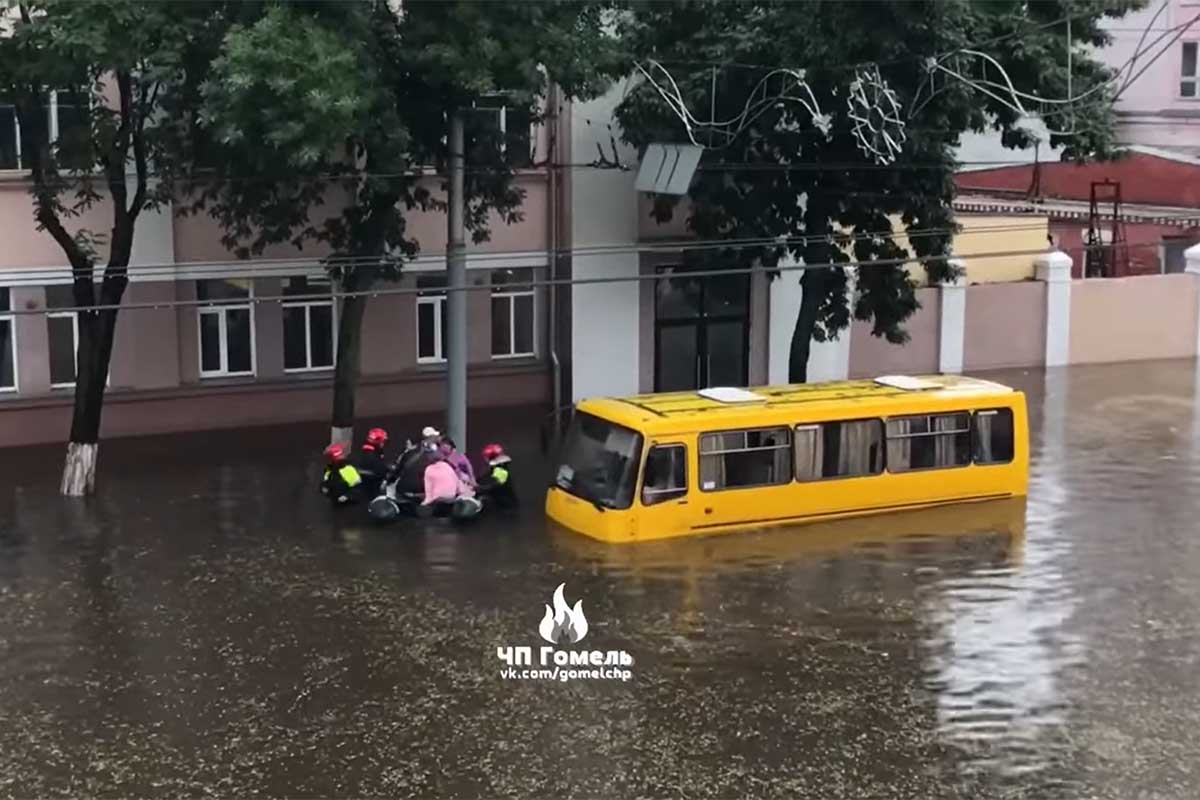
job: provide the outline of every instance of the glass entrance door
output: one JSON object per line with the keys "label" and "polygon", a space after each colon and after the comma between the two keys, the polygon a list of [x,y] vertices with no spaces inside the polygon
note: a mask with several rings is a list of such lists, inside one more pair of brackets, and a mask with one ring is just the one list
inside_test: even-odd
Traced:
{"label": "glass entrance door", "polygon": [[749,279],[747,275],[724,275],[701,277],[693,275],[694,269],[674,266],[660,268],[656,288],[655,351],[655,391],[683,391],[716,386],[744,386],[748,380],[748,329]]}

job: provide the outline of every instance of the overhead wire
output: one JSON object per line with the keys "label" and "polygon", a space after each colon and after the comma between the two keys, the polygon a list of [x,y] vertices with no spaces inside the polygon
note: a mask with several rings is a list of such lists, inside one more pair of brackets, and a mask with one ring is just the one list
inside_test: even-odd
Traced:
{"label": "overhead wire", "polygon": [[[122,310],[204,307],[270,303],[298,303],[318,301],[333,301],[354,297],[373,297],[399,295],[446,294],[452,292],[472,292],[491,291],[491,286],[448,287],[433,289],[418,287],[397,287],[304,294],[283,294],[231,300],[199,300],[145,301],[129,303],[55,307],[51,309],[15,309],[5,312],[1,316],[22,316]],[[930,255],[887,259],[832,261],[810,264],[783,264],[772,267],[760,266],[687,271],[689,277],[713,277],[762,273],[787,273],[821,269],[854,269],[894,267],[956,259],[953,255]],[[517,282],[512,285],[530,289],[555,286],[582,286],[663,280],[658,273],[587,278],[538,279]],[[970,261],[1044,255],[1052,251],[1043,248],[1031,250],[1009,250],[971,254]],[[1158,247],[1158,242],[1083,247],[1073,249],[1092,250],[1119,247],[1130,249]]]}
{"label": "overhead wire", "polygon": [[[904,241],[949,235],[957,240],[965,236],[1004,233],[1032,233],[1046,230],[1046,225],[1031,222],[976,226],[965,230],[949,227],[916,228],[908,232],[902,228],[889,231],[856,231],[833,235],[800,235],[789,237],[748,237],[733,239],[680,239],[667,242],[583,246],[542,250],[501,250],[469,253],[470,263],[477,265],[506,264],[525,258],[570,256],[577,257],[654,253],[699,252],[715,250],[741,250],[783,246],[794,247],[835,239],[845,244],[890,237]],[[140,279],[160,277],[166,280],[174,279],[182,273],[187,278],[236,273],[241,277],[253,277],[255,273],[271,272],[278,274],[287,269],[312,269],[351,268],[379,265],[384,260],[375,256],[311,256],[296,258],[235,259],[226,261],[200,261],[131,265],[123,269]],[[71,277],[72,269],[68,264],[58,266],[19,268],[21,272],[41,274],[60,271],[65,279]],[[102,276],[106,265],[96,264],[92,270]],[[396,263],[412,262],[422,257],[418,256],[414,259],[395,258]],[[422,273],[428,270],[414,269],[413,273]],[[442,258],[439,253],[428,258]]]}
{"label": "overhead wire", "polygon": [[[924,227],[908,230],[902,227],[873,231],[849,231],[838,234],[802,234],[789,237],[748,237],[729,239],[677,239],[629,244],[597,245],[531,250],[493,250],[469,253],[470,261],[476,267],[503,268],[523,259],[549,259],[564,256],[578,257],[654,253],[701,252],[717,250],[739,250],[781,247],[793,248],[830,240],[846,246],[862,241],[889,238],[899,242],[947,235],[957,242],[964,237],[1008,233],[1033,233],[1047,230],[1047,224],[1021,221],[969,227]],[[388,263],[399,264],[401,275],[410,264],[410,272],[419,274],[431,271],[418,266],[422,259],[441,259],[443,254],[436,252],[425,255],[384,257],[331,255],[132,264],[122,269],[142,280],[153,278],[168,280],[227,276],[252,277],[256,274],[286,275],[288,270],[311,271],[376,266]],[[20,280],[23,274],[44,275],[58,273],[68,281],[74,272],[70,265],[5,267],[10,279]],[[1200,219],[1200,208],[1193,212],[1153,214],[1155,220],[1191,221]],[[1036,218],[1036,212],[1013,207],[1007,216]],[[94,274],[102,277],[107,266],[99,262],[91,268]]]}

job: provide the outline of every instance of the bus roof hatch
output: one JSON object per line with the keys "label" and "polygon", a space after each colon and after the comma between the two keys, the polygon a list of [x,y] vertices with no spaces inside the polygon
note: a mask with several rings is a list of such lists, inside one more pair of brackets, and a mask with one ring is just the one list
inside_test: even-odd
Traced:
{"label": "bus roof hatch", "polygon": [[736,403],[759,402],[767,400],[764,396],[755,393],[744,389],[732,387],[713,387],[697,390],[699,395],[708,399],[723,403]]}
{"label": "bus roof hatch", "polygon": [[880,385],[888,386],[905,390],[927,390],[943,388],[942,383],[901,375],[878,376],[873,380]]}

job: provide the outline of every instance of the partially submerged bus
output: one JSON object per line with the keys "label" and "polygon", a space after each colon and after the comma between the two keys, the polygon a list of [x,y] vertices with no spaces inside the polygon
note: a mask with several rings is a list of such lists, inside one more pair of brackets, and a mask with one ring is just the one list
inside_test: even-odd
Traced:
{"label": "partially submerged bus", "polygon": [[883,376],[876,379],[747,389],[719,388],[688,392],[584,400],[577,405],[563,448],[559,468],[545,500],[547,516],[565,527],[606,542],[633,542],[915,509],[1025,495],[1028,476],[1028,434],[1024,394],[994,382],[960,376]]}

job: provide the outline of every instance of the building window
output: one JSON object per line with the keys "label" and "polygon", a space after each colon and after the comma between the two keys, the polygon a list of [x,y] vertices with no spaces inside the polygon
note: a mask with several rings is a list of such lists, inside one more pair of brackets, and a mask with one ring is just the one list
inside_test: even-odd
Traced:
{"label": "building window", "polygon": [[1198,75],[1198,50],[1200,50],[1200,42],[1183,42],[1181,70],[1180,95],[1184,98],[1200,98],[1200,75]]}
{"label": "building window", "polygon": [[792,480],[791,431],[787,427],[703,434],[700,438],[700,469],[701,489],[705,491],[783,484]]}
{"label": "building window", "polygon": [[1010,463],[1014,456],[1013,415],[1011,409],[998,409],[980,410],[974,414],[974,462],[982,464]]}
{"label": "building window", "polygon": [[642,504],[648,506],[684,497],[687,493],[686,449],[684,445],[673,445],[654,446],[648,454],[643,476]]}
{"label": "building window", "polygon": [[78,317],[76,312],[56,312],[47,314],[50,363],[51,388],[70,388],[75,385],[77,369],[77,356],[79,339],[78,328]]}
{"label": "building window", "polygon": [[494,96],[480,99],[467,118],[467,153],[475,152],[486,159],[489,143],[503,155],[510,166],[517,169],[529,167],[532,162],[532,118],[528,110],[508,104],[503,96]]}
{"label": "building window", "polygon": [[417,302],[417,363],[443,363],[447,349],[445,317],[446,313],[446,277],[444,273],[417,276],[417,284],[419,291]]}
{"label": "building window", "polygon": [[200,373],[202,377],[249,375],[254,374],[254,341],[250,279],[197,280],[197,296],[200,301],[214,304],[199,308]]}
{"label": "building window", "polygon": [[535,355],[534,339],[535,327],[535,298],[532,284],[533,270],[528,268],[521,269],[493,270],[492,275],[492,303],[491,307],[492,325],[492,353],[494,358],[530,357]]}
{"label": "building window", "polygon": [[805,481],[881,474],[884,467],[884,426],[881,419],[840,421],[798,426],[795,430],[795,477],[797,481]]}
{"label": "building window", "polygon": [[[335,343],[335,313],[330,280],[323,278],[313,278],[301,276],[287,279],[284,284],[283,295],[297,299],[283,301],[284,365],[287,372],[299,372],[331,369],[334,363]],[[313,295],[323,295],[324,299],[314,299]]]}
{"label": "building window", "polygon": [[[61,168],[83,170],[90,168],[94,163],[91,144],[91,101],[89,93],[63,90],[51,92],[46,100],[50,140],[57,144],[58,163]],[[10,95],[0,95],[0,170],[20,170],[25,168],[21,146],[21,129],[15,104]]]}
{"label": "building window", "polygon": [[16,387],[16,358],[15,325],[14,318],[11,314],[11,303],[10,290],[6,287],[0,287],[0,392],[15,391]]}
{"label": "building window", "polygon": [[77,373],[77,357],[79,341],[79,333],[77,312],[56,310],[76,306],[72,284],[46,286],[46,298],[50,380],[52,388],[70,388],[75,385]]}
{"label": "building window", "polygon": [[89,170],[95,163],[91,139],[91,97],[87,91],[60,90],[50,93],[50,139],[56,143],[59,167],[80,171]]}
{"label": "building window", "polygon": [[924,415],[894,418],[887,420],[887,467],[890,472],[898,472],[921,469],[961,466],[970,463],[971,457],[970,412],[955,412],[946,414]]}
{"label": "building window", "polygon": [[15,106],[7,96],[0,95],[0,170],[18,170],[22,168],[20,133],[20,129]]}

